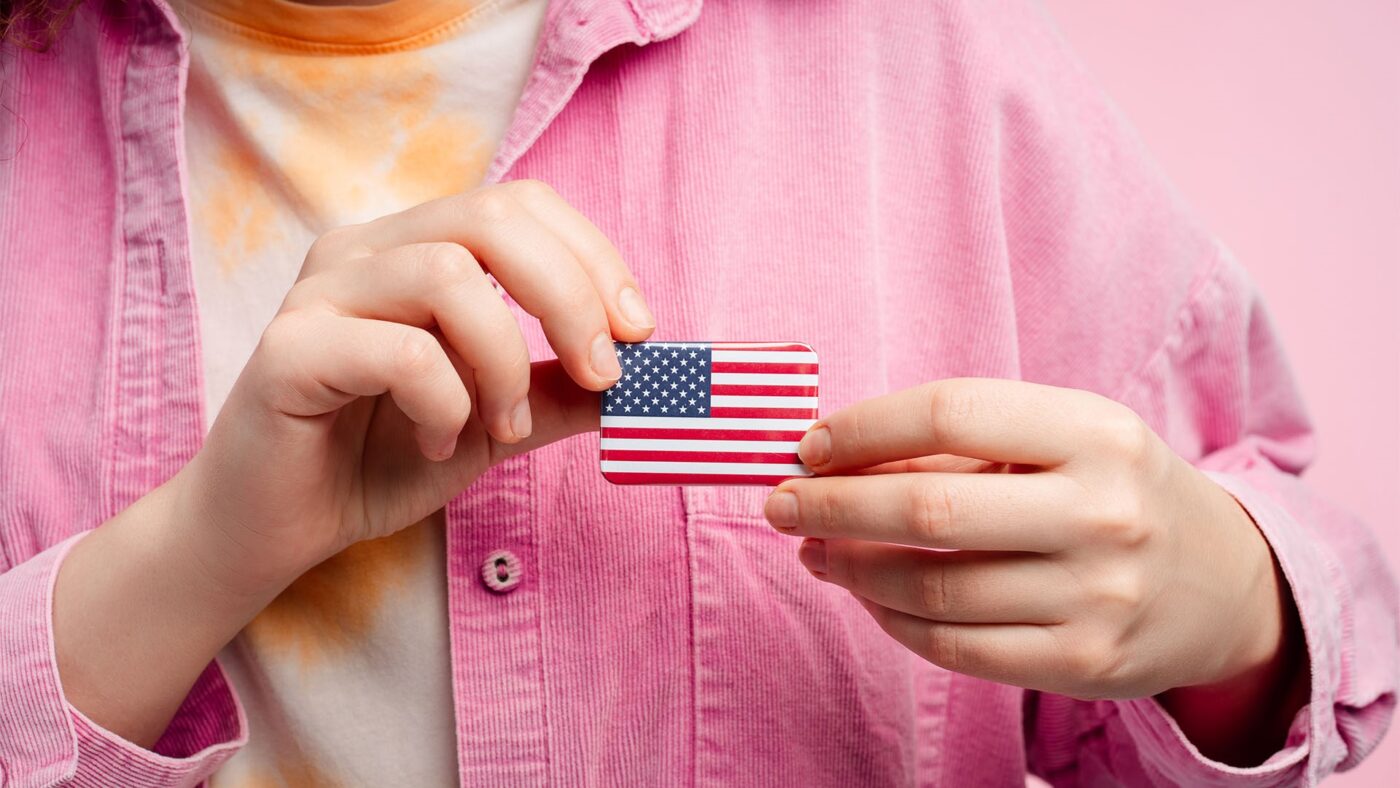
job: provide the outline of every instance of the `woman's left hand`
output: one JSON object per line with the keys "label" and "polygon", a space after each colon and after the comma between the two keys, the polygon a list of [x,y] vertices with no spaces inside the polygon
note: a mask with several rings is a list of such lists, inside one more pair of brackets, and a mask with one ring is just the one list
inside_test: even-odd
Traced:
{"label": "woman's left hand", "polygon": [[1172,688],[1219,684],[1277,662],[1290,619],[1270,549],[1251,519],[1231,495],[1171,451],[1131,409],[1088,392],[1006,380],[961,379],[937,382],[859,403],[819,422],[801,441],[799,455],[819,476],[783,482],[768,499],[764,514],[780,532],[806,537],[798,557],[814,576],[849,590],[888,634],[922,657],[952,671],[1079,698],[1147,697]]}

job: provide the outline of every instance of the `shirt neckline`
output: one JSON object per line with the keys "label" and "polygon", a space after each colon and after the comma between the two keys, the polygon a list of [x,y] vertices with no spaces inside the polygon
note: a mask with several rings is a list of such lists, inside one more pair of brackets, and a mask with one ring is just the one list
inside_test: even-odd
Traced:
{"label": "shirt neckline", "polygon": [[347,54],[385,52],[426,45],[443,33],[455,28],[485,8],[501,4],[503,0],[392,0],[372,5],[313,5],[285,0],[184,0],[184,9],[233,33],[285,48]]}

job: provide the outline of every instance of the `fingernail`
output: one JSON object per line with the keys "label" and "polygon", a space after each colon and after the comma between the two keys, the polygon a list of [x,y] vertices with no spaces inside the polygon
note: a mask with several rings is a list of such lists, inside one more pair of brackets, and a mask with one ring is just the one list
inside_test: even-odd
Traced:
{"label": "fingernail", "polygon": [[593,370],[599,377],[609,381],[615,381],[621,377],[621,371],[612,340],[608,333],[604,332],[596,337],[591,346],[591,365]]}
{"label": "fingernail", "polygon": [[455,453],[458,437],[457,435],[451,435],[444,440],[438,447],[436,455],[439,461],[444,461],[450,459]]}
{"label": "fingernail", "polygon": [[827,558],[827,548],[824,540],[808,538],[799,546],[798,557],[799,561],[812,573],[822,575],[826,574],[828,569]]}
{"label": "fingernail", "polygon": [[527,399],[523,399],[512,408],[510,419],[511,428],[517,439],[524,439],[532,433],[532,419],[531,410]]}
{"label": "fingernail", "polygon": [[794,493],[787,491],[776,491],[767,500],[764,511],[765,516],[773,527],[783,530],[792,530],[798,525],[798,502]]}
{"label": "fingernail", "polygon": [[644,301],[636,289],[629,286],[623,289],[619,294],[618,301],[619,308],[625,318],[633,325],[639,328],[650,329],[655,327],[656,322],[654,317],[647,307]]}
{"label": "fingernail", "polygon": [[799,458],[808,466],[814,468],[824,465],[831,460],[831,439],[829,429],[824,425],[820,425],[807,432],[801,440],[798,447]]}

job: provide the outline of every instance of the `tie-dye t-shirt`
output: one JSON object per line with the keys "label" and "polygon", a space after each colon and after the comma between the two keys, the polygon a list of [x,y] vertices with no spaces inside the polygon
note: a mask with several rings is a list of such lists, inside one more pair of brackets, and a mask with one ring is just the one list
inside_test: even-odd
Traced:
{"label": "tie-dye t-shirt", "polygon": [[[212,421],[296,275],[309,244],[328,229],[385,215],[429,199],[472,188],[480,181],[509,122],[530,67],[547,0],[396,0],[368,7],[303,5],[283,0],[193,0],[176,8],[190,33],[191,59],[186,114],[191,229],[201,332],[207,419]],[[214,776],[214,786],[441,785],[457,781],[441,524],[435,516],[390,538],[357,545],[305,575],[256,618],[221,656],[248,711],[250,743]]]}

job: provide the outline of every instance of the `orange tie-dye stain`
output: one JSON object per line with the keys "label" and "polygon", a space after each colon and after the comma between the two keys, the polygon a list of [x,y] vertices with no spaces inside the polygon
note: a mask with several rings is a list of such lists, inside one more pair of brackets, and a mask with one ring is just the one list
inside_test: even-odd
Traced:
{"label": "orange tie-dye stain", "polygon": [[[227,66],[264,96],[272,97],[277,118],[261,125],[267,130],[260,146],[269,160],[261,163],[263,171],[277,173],[291,203],[280,209],[301,215],[315,235],[339,225],[361,222],[435,198],[470,189],[482,180],[493,149],[468,111],[443,102],[444,87],[427,56],[415,50],[370,56],[332,57],[307,54],[240,50],[227,58]],[[211,237],[233,234],[223,225],[211,232]],[[211,213],[210,222],[223,222],[228,217]]]}
{"label": "orange tie-dye stain", "polygon": [[[215,162],[218,188],[197,196],[198,218],[220,257],[220,270],[229,277],[249,260],[275,255],[298,260],[306,252],[282,232],[302,224],[306,231],[292,235],[306,240],[343,224],[357,223],[439,197],[468,190],[481,182],[495,148],[466,107],[451,103],[432,57],[419,49],[352,55],[327,55],[247,41],[221,41],[211,37],[203,49],[210,69],[221,69],[220,85],[238,85],[238,93],[211,91],[209,95],[225,97],[222,147]],[[388,599],[430,560],[440,555],[430,540],[441,538],[442,512],[387,538],[357,544],[317,566],[291,585],[244,629],[245,644],[263,656],[291,658],[304,669],[356,648],[374,629]],[[316,784],[312,776],[291,775],[292,784]],[[240,134],[247,134],[247,144],[234,145]],[[257,101],[237,100],[252,94]]]}
{"label": "orange tie-dye stain", "polygon": [[266,178],[258,157],[244,144],[236,140],[221,145],[213,155],[220,178],[218,186],[202,203],[202,208],[198,215],[201,225],[214,247],[220,271],[226,276],[236,269],[243,260],[277,240],[280,236],[273,230],[277,209],[264,188]]}
{"label": "orange tie-dye stain", "polygon": [[214,788],[336,788],[341,784],[331,778],[302,754],[279,754],[276,762],[265,768],[255,768],[237,778],[231,778],[226,773],[218,772],[211,778],[210,785]]}
{"label": "orange tie-dye stain", "polygon": [[355,544],[307,572],[292,584],[246,626],[243,635],[249,645],[260,652],[295,656],[305,668],[329,656],[353,649],[373,631],[377,616],[386,599],[437,553],[432,548],[445,523],[442,510],[394,535]]}

